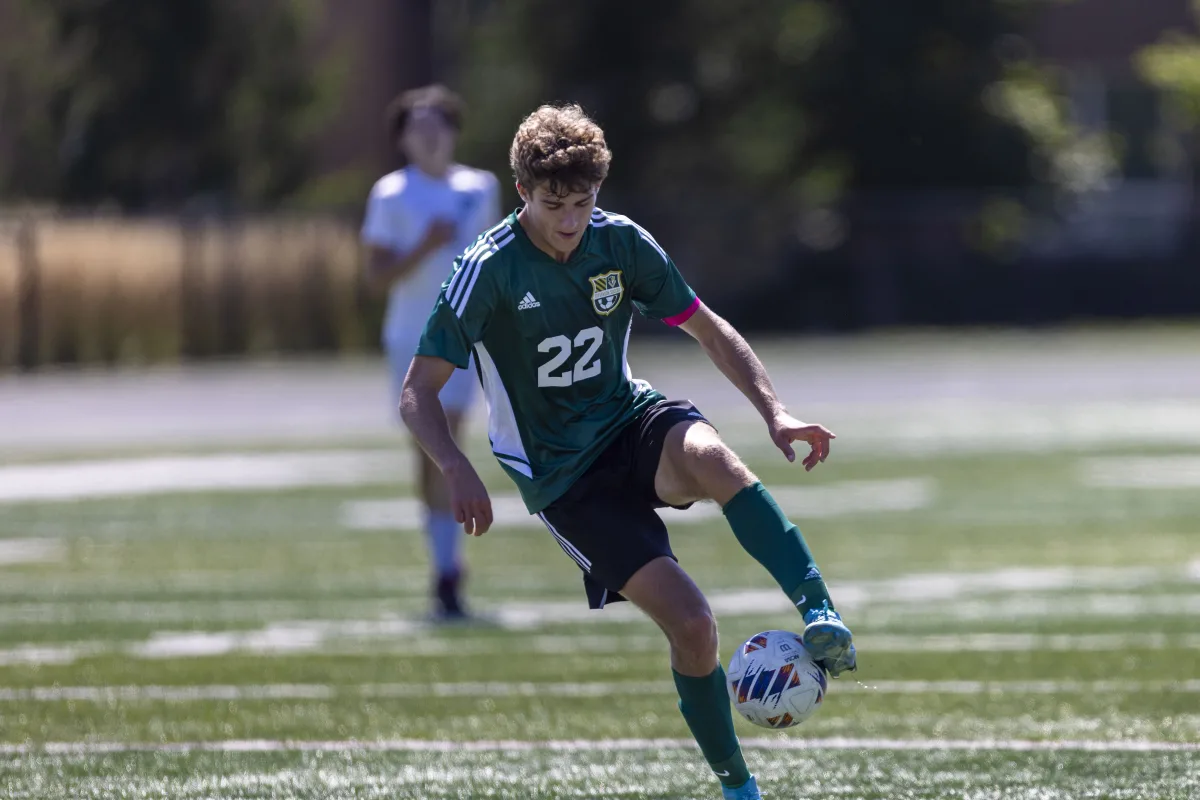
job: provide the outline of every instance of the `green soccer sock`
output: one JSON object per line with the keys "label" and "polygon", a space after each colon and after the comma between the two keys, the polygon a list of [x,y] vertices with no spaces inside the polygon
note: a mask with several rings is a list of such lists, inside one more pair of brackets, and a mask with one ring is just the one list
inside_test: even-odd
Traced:
{"label": "green soccer sock", "polygon": [[822,608],[826,603],[833,608],[828,591],[801,531],[791,523],[770,494],[759,482],[740,490],[724,507],[723,511],[736,537],[746,551],[766,568],[803,615],[813,608]]}
{"label": "green soccer sock", "polygon": [[740,787],[751,778],[734,730],[732,714],[724,670],[719,663],[714,671],[705,677],[684,676],[672,670],[680,700],[679,707],[706,760],[722,784],[729,787]]}

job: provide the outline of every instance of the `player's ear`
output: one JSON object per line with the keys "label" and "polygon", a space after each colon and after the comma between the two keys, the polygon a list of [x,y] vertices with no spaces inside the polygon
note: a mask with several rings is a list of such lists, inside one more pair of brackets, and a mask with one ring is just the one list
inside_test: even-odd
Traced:
{"label": "player's ear", "polygon": [[526,191],[522,184],[519,181],[515,183],[515,186],[519,196],[524,203],[528,204],[530,203],[530,199],[527,195]]}

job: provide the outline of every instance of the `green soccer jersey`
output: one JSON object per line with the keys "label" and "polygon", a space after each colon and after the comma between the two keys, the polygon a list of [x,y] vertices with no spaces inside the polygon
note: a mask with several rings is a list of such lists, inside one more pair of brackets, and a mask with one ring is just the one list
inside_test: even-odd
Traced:
{"label": "green soccer jersey", "polygon": [[664,396],[632,376],[626,359],[634,305],[643,315],[675,325],[687,320],[700,303],[669,257],[649,233],[626,217],[595,209],[578,246],[566,263],[559,263],[534,245],[513,214],[479,238],[456,262],[424,330],[417,354],[439,357],[465,369],[473,353],[488,406],[489,436],[493,453],[519,489],[530,514],[539,512],[561,495],[580,477],[626,425]]}

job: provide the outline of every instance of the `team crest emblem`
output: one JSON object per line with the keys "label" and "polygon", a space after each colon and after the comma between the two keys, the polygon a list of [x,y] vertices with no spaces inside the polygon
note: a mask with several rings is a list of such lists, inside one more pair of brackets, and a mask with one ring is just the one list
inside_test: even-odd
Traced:
{"label": "team crest emblem", "polygon": [[613,312],[619,305],[623,296],[624,289],[622,277],[622,272],[618,270],[589,277],[593,290],[591,298],[594,308],[598,314],[607,316]]}

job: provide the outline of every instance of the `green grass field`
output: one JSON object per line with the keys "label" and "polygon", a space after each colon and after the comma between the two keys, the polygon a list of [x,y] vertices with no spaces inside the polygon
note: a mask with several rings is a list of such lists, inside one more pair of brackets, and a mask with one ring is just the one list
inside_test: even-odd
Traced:
{"label": "green grass field", "polygon": [[[29,798],[716,798],[720,793],[677,712],[662,637],[624,603],[598,613],[586,610],[577,569],[539,526],[517,519],[468,544],[471,602],[490,623],[449,629],[426,624],[426,557],[411,511],[407,470],[329,486],[4,502],[0,515],[0,797]],[[873,453],[847,446],[811,475],[785,463],[747,427],[736,443],[804,530],[859,643],[860,672],[833,683],[822,711],[802,726],[778,733],[738,722],[749,760],[769,798],[1200,798],[1200,490],[1190,482],[1200,451],[1183,446],[1134,449],[1106,444],[1031,452]],[[764,629],[801,624],[774,585],[710,511],[672,519],[675,552],[711,598],[721,623],[723,660],[742,639]],[[497,495],[512,494],[495,465],[479,458]],[[55,469],[77,465],[60,452]],[[59,486],[84,479],[64,471]],[[376,457],[396,442],[376,441]]]}

